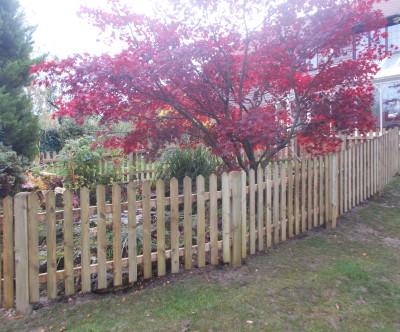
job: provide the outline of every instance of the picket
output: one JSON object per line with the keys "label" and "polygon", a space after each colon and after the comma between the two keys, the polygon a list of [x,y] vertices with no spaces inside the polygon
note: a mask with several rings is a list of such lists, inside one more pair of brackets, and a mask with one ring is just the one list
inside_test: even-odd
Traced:
{"label": "picket", "polygon": [[313,227],[317,227],[318,225],[318,173],[319,175],[318,166],[319,168],[318,162],[316,158],[314,158],[313,161],[314,168],[313,171],[313,219]]}
{"label": "picket", "polygon": [[[29,298],[31,303],[39,302],[39,259],[38,226],[37,218],[38,204],[38,197],[36,193],[30,193],[27,199],[28,233],[28,240],[29,264],[28,262],[29,270]],[[1,276],[1,270],[0,273]]]}
{"label": "picket", "polygon": [[279,167],[278,163],[274,163],[273,176],[273,220],[274,244],[278,244],[279,242],[279,233],[280,229],[279,220],[280,219],[279,212],[279,207],[280,209],[279,202]]}
{"label": "picket", "polygon": [[14,235],[13,200],[9,195],[3,199],[3,261],[4,283],[3,282],[4,290],[3,292],[4,296],[4,308],[12,308],[14,305]]}
{"label": "picket", "polygon": [[97,249],[98,271],[98,288],[102,289],[107,287],[107,281],[106,277],[107,267],[106,260],[107,254],[106,225],[106,190],[104,186],[101,185],[96,188],[97,214],[97,238],[98,244]]}
{"label": "picket", "polygon": [[171,250],[171,273],[179,273],[179,214],[178,191],[178,181],[175,177],[170,180],[170,199],[171,203],[170,208],[170,230],[171,236],[170,234]]}
{"label": "picket", "polygon": [[29,260],[28,241],[28,204],[27,200],[29,193],[25,192],[20,192],[14,198],[14,211],[15,233],[15,282],[18,287],[16,287],[16,311],[23,315],[28,315],[32,313],[33,309],[30,303],[29,293],[29,264],[26,264]]}
{"label": "picket", "polygon": [[129,282],[132,283],[137,281],[137,235],[136,204],[136,184],[132,182],[127,185],[128,205],[128,250],[129,272]]}
{"label": "picket", "polygon": [[313,221],[312,220],[313,216],[312,209],[313,200],[312,189],[313,172],[313,168],[314,168],[312,159],[308,159],[307,166],[307,229],[312,229],[313,225]]}
{"label": "picket", "polygon": [[121,223],[121,187],[116,184],[112,186],[112,223],[113,241],[112,245],[113,251],[113,260],[114,264],[113,269],[113,286],[120,286],[122,283],[122,266],[121,262],[122,254],[122,246]]}
{"label": "picket", "polygon": [[266,182],[266,242],[267,248],[271,247],[272,243],[272,207],[271,202],[272,204],[272,199],[271,168],[269,164],[266,168],[265,180]]}
{"label": "picket", "polygon": [[288,191],[287,210],[288,230],[288,237],[290,238],[294,236],[294,227],[293,221],[294,223],[293,212],[293,195],[294,191],[293,184],[293,164],[290,160],[288,163],[287,173],[288,181]]}
{"label": "picket", "polygon": [[247,177],[246,173],[243,169],[241,172],[241,224],[242,222],[241,229],[241,234],[242,238],[241,240],[242,248],[241,253],[242,251],[242,257],[244,260],[247,256],[247,196],[246,191],[247,181]]}
{"label": "picket", "polygon": [[190,177],[186,176],[184,179],[184,246],[185,270],[191,270],[192,268],[192,222],[193,224],[192,217],[192,181]]}
{"label": "picket", "polygon": [[[73,256],[73,246],[74,248],[73,239],[73,222],[72,207],[73,209],[72,200],[72,195],[71,191],[67,189],[63,195],[64,221],[64,259],[65,277],[64,281],[65,293],[67,295],[73,295],[75,291],[74,287]],[[100,278],[100,271],[99,276]]]}
{"label": "picket", "polygon": [[46,237],[47,259],[47,295],[48,299],[52,299],[56,298],[57,294],[57,286],[56,273],[57,269],[56,252],[56,228],[55,205],[55,195],[53,191],[48,191],[46,194]]}
{"label": "picket", "polygon": [[151,218],[150,195],[150,183],[148,180],[144,180],[142,186],[142,198],[143,206],[142,210],[143,216],[142,228],[143,238],[143,246],[142,244],[143,252],[143,275],[144,279],[148,279],[152,277],[152,272],[151,249]]}
{"label": "picket", "polygon": [[324,223],[324,218],[325,208],[324,201],[325,203],[324,196],[324,173],[325,175],[324,167],[325,169],[324,161],[323,157],[319,157],[319,192],[318,190],[319,196],[319,225],[323,225]]}
{"label": "picket", "polygon": [[306,188],[307,180],[306,176],[307,160],[303,160],[301,164],[301,231],[302,233],[306,231],[307,229],[307,215],[306,198],[307,200],[306,192]]}
{"label": "picket", "polygon": [[281,228],[280,237],[281,241],[286,241],[287,235],[287,207],[286,200],[287,202],[286,193],[286,187],[287,183],[286,182],[287,176],[286,167],[285,163],[281,163],[280,172],[281,187],[280,208],[280,220]]}
{"label": "picket", "polygon": [[255,254],[256,250],[256,236],[255,215],[255,173],[253,169],[250,169],[249,172],[249,220],[250,226],[249,224],[250,232],[250,253],[251,255]]}
{"label": "picket", "polygon": [[263,177],[263,171],[260,167],[257,170],[257,231],[258,237],[257,235],[258,243],[258,251],[262,251],[264,248],[264,212],[263,214],[264,206],[264,196],[263,191],[264,193],[263,186],[264,182]]}
{"label": "picket", "polygon": [[163,180],[160,179],[156,181],[156,199],[157,221],[157,276],[164,276],[166,273],[165,246],[165,207],[164,203],[165,199],[165,186]]}
{"label": "picket", "polygon": [[[240,172],[233,172],[232,175],[232,212],[232,247],[231,262],[230,262],[233,267],[238,267],[242,265],[242,246],[241,239],[242,241],[241,228],[242,225],[241,220],[242,215],[241,212],[241,200],[242,202],[241,193],[241,185],[242,181]],[[263,238],[263,236],[259,236],[259,240]],[[262,172],[260,168],[259,170],[260,174]]]}
{"label": "picket", "polygon": [[209,203],[210,215],[210,236],[211,258],[211,265],[218,265],[218,213],[217,190],[217,177],[215,174],[211,174],[209,178],[210,204]]}
{"label": "picket", "polygon": [[296,160],[294,164],[295,168],[295,174],[294,172],[295,182],[295,191],[294,195],[295,217],[294,215],[295,223],[294,231],[295,235],[301,234],[300,233],[300,224],[301,220],[300,209],[300,173],[299,168],[300,166],[297,160]]}
{"label": "picket", "polygon": [[197,253],[198,263],[198,267],[204,267],[206,263],[205,250],[205,184],[204,177],[200,175],[196,178],[197,198],[197,242],[198,248]]}
{"label": "picket", "polygon": [[[90,256],[90,241],[89,208],[90,204],[89,199],[89,189],[85,187],[80,189],[81,220],[81,260],[82,272],[81,276],[82,282],[82,291],[83,293],[91,291]],[[113,260],[119,260],[118,257]],[[115,199],[119,199],[116,196]],[[113,204],[114,207],[117,204]]]}

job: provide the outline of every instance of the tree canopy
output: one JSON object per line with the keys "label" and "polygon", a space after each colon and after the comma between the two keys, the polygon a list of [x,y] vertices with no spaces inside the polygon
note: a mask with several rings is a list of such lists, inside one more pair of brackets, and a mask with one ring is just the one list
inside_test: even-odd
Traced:
{"label": "tree canopy", "polygon": [[0,121],[1,135],[0,139],[4,145],[9,146],[20,156],[21,154],[32,160],[37,151],[37,144],[39,136],[39,128],[36,116],[32,112],[30,99],[25,90],[25,88],[31,83],[32,78],[29,72],[32,64],[40,62],[44,58],[36,59],[32,59],[31,54],[33,49],[32,34],[34,27],[27,27],[24,23],[24,15],[20,12],[18,0],[0,0]]}
{"label": "tree canopy", "polygon": [[[385,56],[380,40],[384,35],[377,30],[386,24],[381,12],[373,9],[374,0],[290,0],[274,2],[267,0],[218,1],[214,0],[179,0],[160,2],[155,12],[148,16],[135,14],[127,7],[114,0],[107,11],[87,8],[82,13],[104,32],[109,41],[122,42],[124,48],[120,53],[99,55],[79,54],[62,60],[45,62],[32,70],[39,75],[36,83],[61,87],[63,95],[57,103],[60,107],[58,114],[74,117],[78,122],[84,122],[86,116],[96,116],[107,128],[118,122],[132,123],[131,131],[125,137],[110,137],[104,142],[106,146],[122,146],[126,152],[141,148],[157,150],[170,143],[192,146],[200,142],[209,146],[232,169],[239,166],[246,170],[265,164],[294,137],[315,153],[333,151],[338,144],[337,132],[351,132],[356,128],[362,132],[373,128],[373,120],[370,110],[373,100],[372,76],[378,71],[377,62]],[[362,47],[364,31],[371,31],[368,47]],[[255,158],[255,149],[262,149],[261,159]],[[353,59],[353,46],[358,49],[357,58]],[[248,159],[247,164],[242,157],[243,150]]]}

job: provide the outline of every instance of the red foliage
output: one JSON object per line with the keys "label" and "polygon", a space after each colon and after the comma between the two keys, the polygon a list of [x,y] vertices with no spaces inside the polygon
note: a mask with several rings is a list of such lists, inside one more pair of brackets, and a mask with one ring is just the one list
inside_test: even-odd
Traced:
{"label": "red foliage", "polygon": [[[106,144],[110,146],[122,146],[126,152],[141,148],[156,150],[169,143],[191,145],[202,142],[211,147],[232,168],[238,166],[246,167],[238,151],[244,150],[253,168],[268,161],[294,137],[317,153],[331,151],[337,146],[336,133],[372,129],[373,123],[370,108],[373,102],[372,77],[378,70],[376,62],[386,56],[378,41],[383,35],[376,30],[386,24],[381,12],[371,9],[375,0],[288,0],[274,7],[269,0],[228,1],[204,0],[170,0],[168,6],[149,17],[135,14],[115,1],[110,1],[111,7],[108,12],[85,8],[82,13],[94,24],[105,32],[111,31],[110,39],[121,40],[126,47],[119,54],[95,56],[84,54],[57,61],[44,62],[32,70],[38,74],[37,84],[59,85],[64,93],[58,103],[60,107],[58,115],[68,115],[81,122],[88,116],[97,116],[106,127],[122,121],[132,123],[132,130],[125,138],[109,138]],[[368,48],[359,51],[357,59],[352,59],[353,47],[360,44],[362,31],[374,31]],[[260,148],[265,151],[262,160],[256,160],[253,151]],[[318,69],[312,70],[311,61],[317,55],[319,60]]]}

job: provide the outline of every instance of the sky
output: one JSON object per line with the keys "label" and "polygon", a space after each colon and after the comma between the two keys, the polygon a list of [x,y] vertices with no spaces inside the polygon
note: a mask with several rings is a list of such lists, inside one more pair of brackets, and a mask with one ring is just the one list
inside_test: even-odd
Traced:
{"label": "sky", "polygon": [[[64,58],[75,53],[81,53],[86,52],[96,54],[100,54],[109,50],[109,47],[96,41],[98,38],[98,29],[85,22],[85,20],[78,17],[77,13],[81,6],[85,4],[91,7],[105,7],[107,0],[19,0],[22,9],[24,10],[27,24],[37,26],[36,30],[33,36],[35,43],[35,51],[39,54],[46,53],[50,53],[50,56],[56,56],[60,58]],[[151,0],[130,0],[129,2],[136,12],[143,13],[149,10]]]}

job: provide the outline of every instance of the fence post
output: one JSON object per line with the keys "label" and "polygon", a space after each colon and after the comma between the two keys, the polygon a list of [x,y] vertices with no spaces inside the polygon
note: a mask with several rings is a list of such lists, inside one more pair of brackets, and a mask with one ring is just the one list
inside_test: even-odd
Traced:
{"label": "fence post", "polygon": [[238,267],[242,265],[242,215],[241,211],[242,197],[241,191],[242,181],[242,177],[240,172],[231,172],[232,186],[232,212],[231,216],[232,234],[232,248],[231,263],[233,267]]}
{"label": "fence post", "polygon": [[29,193],[18,193],[15,197],[14,211],[15,221],[15,263],[16,285],[16,310],[22,314],[27,315],[32,314],[32,306],[29,299],[29,277],[28,232],[28,201],[27,201]]}
{"label": "fence post", "polygon": [[338,214],[338,183],[336,180],[338,177],[338,154],[333,154],[330,159],[331,161],[331,170],[330,174],[331,178],[330,185],[331,183],[331,216],[330,221],[327,221],[327,228],[336,228],[336,221]]}

